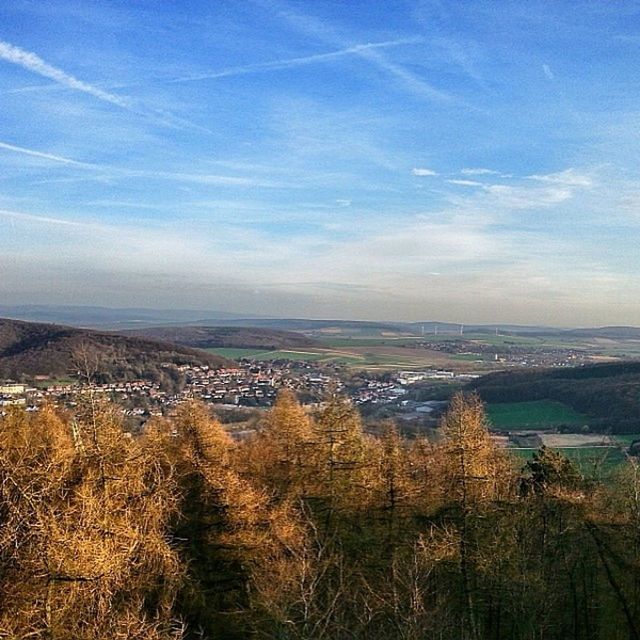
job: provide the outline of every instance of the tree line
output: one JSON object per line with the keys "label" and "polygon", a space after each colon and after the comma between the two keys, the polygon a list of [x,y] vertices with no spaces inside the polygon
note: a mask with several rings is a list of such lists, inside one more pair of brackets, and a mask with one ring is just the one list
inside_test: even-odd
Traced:
{"label": "tree line", "polygon": [[182,404],[174,417],[151,420],[140,437],[124,432],[117,407],[91,397],[72,414],[50,407],[34,414],[12,409],[0,422],[0,637],[96,640],[130,638],[172,640],[197,638],[475,640],[639,640],[640,632],[640,468],[631,460],[608,485],[584,479],[568,459],[543,447],[524,467],[494,445],[488,433],[483,407],[477,396],[455,395],[441,425],[444,437],[439,443],[402,439],[391,423],[378,439],[364,435],[358,413],[347,400],[334,394],[314,415],[305,410],[290,391],[283,391],[254,436],[235,443],[201,403]]}
{"label": "tree line", "polygon": [[559,401],[590,417],[590,425],[593,430],[618,434],[639,432],[640,428],[640,395],[638,391],[640,380],[640,362],[624,362],[618,363],[590,365],[580,367],[500,372],[489,374],[470,384],[468,388],[477,391],[485,402],[517,402],[549,399]]}

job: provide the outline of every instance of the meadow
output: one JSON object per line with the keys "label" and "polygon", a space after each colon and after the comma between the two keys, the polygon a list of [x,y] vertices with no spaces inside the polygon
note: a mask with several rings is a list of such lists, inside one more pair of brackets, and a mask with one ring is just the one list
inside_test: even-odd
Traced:
{"label": "meadow", "polygon": [[574,425],[578,427],[589,424],[589,418],[577,412],[569,406],[559,402],[548,400],[508,403],[489,403],[486,408],[488,418],[492,427],[497,430],[526,429],[550,429],[560,425]]}
{"label": "meadow", "polygon": [[412,369],[447,366],[450,362],[446,356],[421,349],[415,349],[374,344],[349,348],[311,348],[303,350],[269,350],[234,348],[211,348],[205,350],[229,358],[237,360],[244,358],[260,361],[272,361],[282,359],[305,362],[318,362],[326,364],[342,364],[356,368],[362,368],[388,370],[401,368]]}
{"label": "meadow", "polygon": [[[584,477],[590,479],[605,480],[611,477],[623,464],[627,462],[627,458],[623,448],[614,446],[598,446],[594,447],[567,447],[553,448],[573,462]],[[529,448],[509,449],[525,463],[533,459],[537,449]]]}

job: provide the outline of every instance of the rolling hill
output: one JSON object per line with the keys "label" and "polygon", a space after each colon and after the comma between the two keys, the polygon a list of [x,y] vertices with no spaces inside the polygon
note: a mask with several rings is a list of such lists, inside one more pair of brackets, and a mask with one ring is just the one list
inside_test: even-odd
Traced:
{"label": "rolling hill", "polygon": [[0,319],[0,377],[15,379],[35,375],[64,376],[76,373],[82,366],[89,366],[95,370],[96,379],[106,380],[139,378],[156,379],[164,373],[163,363],[205,365],[217,368],[231,363],[216,355],[160,341],[69,327],[61,325],[46,324]]}
{"label": "rolling hill", "polygon": [[154,339],[194,348],[239,348],[273,350],[306,348],[318,346],[317,342],[306,336],[296,332],[252,327],[233,327],[217,326],[213,327],[199,326],[178,326],[174,327],[154,327],[123,332],[126,335]]}

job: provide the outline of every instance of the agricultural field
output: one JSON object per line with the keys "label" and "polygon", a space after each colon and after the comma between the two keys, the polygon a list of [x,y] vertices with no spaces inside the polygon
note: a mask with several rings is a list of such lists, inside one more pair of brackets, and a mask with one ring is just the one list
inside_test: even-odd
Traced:
{"label": "agricultural field", "polygon": [[206,348],[205,351],[217,354],[224,357],[236,360],[243,358],[252,358],[270,353],[272,353],[263,349],[232,348],[231,348]]}
{"label": "agricultural field", "polygon": [[[343,364],[357,369],[390,370],[396,369],[449,368],[458,371],[474,370],[475,362],[462,361],[457,363],[445,354],[428,350],[375,344],[358,345],[353,347],[315,348],[300,350],[268,350],[233,348],[212,348],[207,351],[229,358],[238,360],[244,358],[265,361],[284,359],[308,362],[317,362],[329,364]],[[363,342],[357,339],[357,343]]]}
{"label": "agricultural field", "polygon": [[343,364],[350,367],[379,370],[439,368],[461,373],[483,373],[511,368],[569,366],[615,359],[623,355],[640,356],[640,340],[634,341],[552,334],[548,335],[506,335],[468,331],[462,334],[453,332],[419,334],[401,330],[395,331],[366,326],[346,326],[306,330],[297,330],[299,334],[313,341],[314,345],[293,345],[281,346],[279,351],[264,349],[211,349],[216,353],[236,360],[243,357],[264,360],[283,358],[302,361]]}
{"label": "agricultural field", "polygon": [[589,424],[589,418],[577,412],[570,407],[562,403],[548,400],[511,403],[491,403],[486,406],[487,416],[492,427],[497,430],[527,429],[538,430],[551,429],[560,425],[574,425],[578,427]]}
{"label": "agricultural field", "polygon": [[540,433],[539,436],[544,446],[557,449],[581,447],[601,447],[618,446],[618,442],[607,435],[595,433],[591,434],[573,433]]}
{"label": "agricultural field", "polygon": [[629,446],[635,441],[640,439],[640,433],[636,433],[632,434],[616,434],[611,437],[618,443],[624,446]]}
{"label": "agricultural field", "polygon": [[[627,461],[623,448],[614,446],[596,446],[594,447],[572,447],[555,449],[575,463],[579,470],[585,477],[595,479],[606,479],[614,474],[617,469]],[[524,462],[532,460],[536,449],[512,449],[513,453]]]}

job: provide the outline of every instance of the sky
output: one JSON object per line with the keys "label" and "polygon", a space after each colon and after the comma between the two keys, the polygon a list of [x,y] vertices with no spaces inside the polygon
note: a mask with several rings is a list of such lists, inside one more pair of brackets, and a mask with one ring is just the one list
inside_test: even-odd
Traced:
{"label": "sky", "polygon": [[441,0],[184,0],[7,0],[0,4],[0,300],[5,304],[70,304],[121,307],[192,308],[281,317],[509,323],[581,326],[640,323],[640,3],[634,2],[509,0],[456,2]]}

